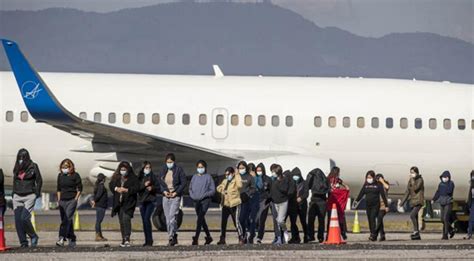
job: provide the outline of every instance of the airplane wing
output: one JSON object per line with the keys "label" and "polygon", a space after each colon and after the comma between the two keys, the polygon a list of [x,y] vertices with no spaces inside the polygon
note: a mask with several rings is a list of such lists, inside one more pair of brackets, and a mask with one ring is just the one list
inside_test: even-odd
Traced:
{"label": "airplane wing", "polygon": [[24,102],[29,112],[36,121],[48,124],[56,128],[87,140],[91,141],[91,148],[84,148],[83,152],[114,152],[122,156],[121,158],[130,160],[137,159],[147,159],[159,157],[160,160],[166,152],[172,152],[179,155],[180,160],[196,160],[196,155],[201,159],[212,161],[216,161],[227,160],[236,161],[240,157],[233,155],[229,155],[208,149],[172,140],[157,136],[95,122],[82,119],[74,115],[65,108],[57,99],[36,71],[30,64],[16,43],[10,40],[2,39],[2,43],[6,53]]}

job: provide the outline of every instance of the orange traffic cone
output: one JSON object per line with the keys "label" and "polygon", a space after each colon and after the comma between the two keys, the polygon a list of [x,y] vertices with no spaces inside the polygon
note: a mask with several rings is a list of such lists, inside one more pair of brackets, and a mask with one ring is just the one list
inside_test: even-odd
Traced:
{"label": "orange traffic cone", "polygon": [[336,204],[333,204],[332,207],[329,228],[327,240],[323,243],[326,244],[331,244],[335,245],[344,244],[347,243],[341,239],[341,231],[339,225],[338,215],[337,213]]}
{"label": "orange traffic cone", "polygon": [[6,247],[6,243],[4,235],[4,225],[3,220],[4,218],[2,214],[0,212],[0,251],[4,251],[10,249],[9,247]]}

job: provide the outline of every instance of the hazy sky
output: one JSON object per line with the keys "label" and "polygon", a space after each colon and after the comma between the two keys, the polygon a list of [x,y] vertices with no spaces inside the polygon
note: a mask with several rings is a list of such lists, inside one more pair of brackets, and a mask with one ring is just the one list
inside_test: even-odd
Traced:
{"label": "hazy sky", "polygon": [[[333,26],[338,27],[359,35],[366,36],[378,37],[395,32],[430,32],[462,39],[474,43],[474,0],[271,0],[271,2],[294,11],[322,27]],[[38,10],[53,7],[69,7],[87,11],[108,12],[133,7],[140,7],[160,3],[175,2],[180,0],[0,0],[0,10]],[[234,0],[234,2],[261,2],[254,0]],[[230,0],[216,0],[228,2]]]}

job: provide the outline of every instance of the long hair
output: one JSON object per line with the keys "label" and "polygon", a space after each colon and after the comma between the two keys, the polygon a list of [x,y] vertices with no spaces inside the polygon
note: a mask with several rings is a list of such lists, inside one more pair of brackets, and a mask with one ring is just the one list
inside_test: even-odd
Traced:
{"label": "long hair", "polygon": [[151,162],[147,161],[144,161],[142,164],[142,166],[139,172],[139,178],[142,178],[144,175],[144,171],[145,167],[149,165],[151,169],[152,173],[153,172],[153,168]]}
{"label": "long hair", "polygon": [[246,161],[241,161],[237,164],[237,168],[239,168],[241,165],[245,167],[246,173],[249,173],[249,170],[248,165]]}
{"label": "long hair", "polygon": [[201,164],[204,168],[205,169],[205,173],[207,173],[207,165],[206,161],[202,160],[198,160],[196,164],[196,167]]}
{"label": "long hair", "polygon": [[126,161],[122,161],[118,166],[113,175],[112,178],[114,180],[120,179],[121,177],[120,171],[122,167],[126,168],[128,172],[128,175],[135,175],[133,171],[133,169],[130,163]]}
{"label": "long hair", "polygon": [[329,174],[328,175],[328,179],[339,178],[340,172],[340,168],[336,166],[334,166],[331,170]]}
{"label": "long hair", "polygon": [[65,158],[67,159],[62,160],[59,166],[59,171],[61,172],[62,170],[62,166],[65,164],[69,165],[69,169],[71,170],[68,174],[70,175],[75,173],[75,166],[71,159]]}
{"label": "long hair", "polygon": [[372,177],[373,180],[376,185],[375,181],[376,183],[375,177],[376,175],[374,171],[373,170],[369,170],[366,174],[365,177],[366,181],[365,179],[365,183],[367,183],[367,179],[368,177]]}
{"label": "long hair", "polygon": [[[32,162],[29,152],[25,149],[23,148],[18,151],[15,164],[14,169],[13,171],[15,175],[18,175],[20,171],[25,170]],[[19,160],[23,160],[22,164],[19,164]]]}

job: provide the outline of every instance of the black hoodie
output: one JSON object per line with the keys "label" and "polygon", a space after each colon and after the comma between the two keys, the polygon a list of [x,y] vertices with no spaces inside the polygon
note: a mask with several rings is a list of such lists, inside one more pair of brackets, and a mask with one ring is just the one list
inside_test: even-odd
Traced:
{"label": "black hoodie", "polygon": [[[303,200],[298,204],[304,203],[309,195],[308,183],[303,179],[300,169],[296,167],[291,171],[292,176],[291,180],[295,185],[295,191],[294,195],[292,198],[295,203],[298,197],[299,197]],[[300,178],[298,179],[300,180],[296,181],[292,178],[296,176]]]}
{"label": "black hoodie", "polygon": [[266,171],[265,167],[263,163],[259,163],[257,166],[257,168],[261,168],[263,173],[262,176],[263,188],[261,189],[259,189],[260,195],[260,200],[261,202],[266,200],[270,198],[270,193],[272,182],[272,178],[266,175]]}
{"label": "black hoodie", "polygon": [[[20,149],[17,155],[17,158],[14,169],[13,184],[13,194],[16,194],[22,196],[28,195],[34,193],[39,198],[41,194],[42,183],[42,179],[41,174],[38,167],[36,163],[31,160],[29,153],[26,149]],[[22,164],[18,163],[21,158],[23,160]]]}
{"label": "black hoodie", "polygon": [[330,186],[329,181],[321,169],[317,168],[309,172],[307,179],[309,189],[310,189],[312,193],[312,197],[326,199],[329,192],[329,190]]}

